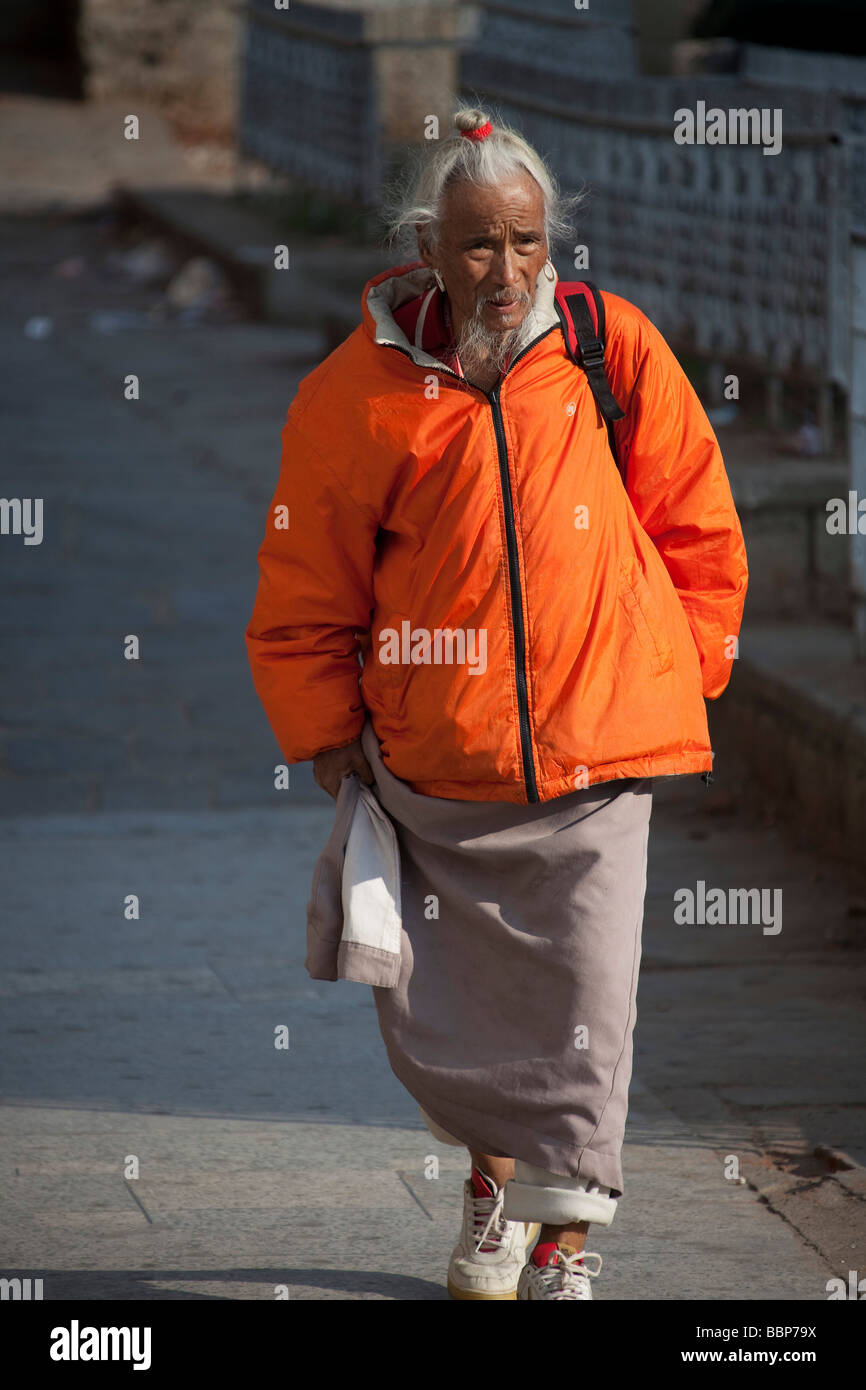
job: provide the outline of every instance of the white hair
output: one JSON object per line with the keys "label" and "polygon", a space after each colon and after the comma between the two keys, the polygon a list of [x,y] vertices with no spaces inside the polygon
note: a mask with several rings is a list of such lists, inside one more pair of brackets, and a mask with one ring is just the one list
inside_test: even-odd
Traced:
{"label": "white hair", "polygon": [[456,134],[426,150],[417,159],[406,186],[396,187],[386,206],[389,245],[396,245],[411,260],[416,254],[419,237],[429,250],[435,250],[439,240],[446,191],[453,183],[464,180],[478,186],[497,186],[521,172],[528,173],[540,187],[544,203],[544,229],[549,248],[572,235],[571,215],[584,200],[583,195],[566,196],[561,193],[555,177],[544,160],[520,134],[497,120],[488,136],[480,141],[465,137],[461,132],[478,129],[492,118],[479,108],[460,108],[454,115]]}

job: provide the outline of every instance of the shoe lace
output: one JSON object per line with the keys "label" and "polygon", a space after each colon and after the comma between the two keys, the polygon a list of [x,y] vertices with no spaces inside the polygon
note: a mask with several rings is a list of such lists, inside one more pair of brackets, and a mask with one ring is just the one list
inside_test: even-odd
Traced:
{"label": "shoe lace", "polygon": [[[568,1254],[559,1248],[551,1253],[547,1266],[537,1269],[536,1278],[548,1292],[548,1297],[553,1300],[581,1299],[588,1286],[588,1279],[597,1277],[602,1267],[602,1256],[594,1252],[583,1252]],[[586,1259],[598,1260],[597,1266],[593,1269],[584,1263]]]}
{"label": "shoe lace", "polygon": [[[500,1188],[494,1197],[472,1197],[473,1207],[473,1236],[476,1237],[475,1253],[479,1253],[487,1242],[488,1250],[498,1248],[507,1234],[509,1224],[502,1216],[502,1209],[504,1198],[504,1188]],[[480,1235],[477,1233],[487,1218]]]}

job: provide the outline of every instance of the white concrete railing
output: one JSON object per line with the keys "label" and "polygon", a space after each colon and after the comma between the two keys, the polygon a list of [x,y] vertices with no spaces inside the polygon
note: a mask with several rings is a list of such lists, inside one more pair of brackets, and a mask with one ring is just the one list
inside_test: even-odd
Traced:
{"label": "white concrete railing", "polygon": [[[850,157],[839,115],[823,97],[791,102],[790,94],[751,89],[718,78],[638,79],[624,86],[611,82],[561,83],[547,73],[542,94],[535,92],[524,68],[475,51],[464,65],[473,89],[484,91],[499,112],[547,156],[567,191],[587,190],[590,202],[578,228],[577,242],[588,247],[590,277],[639,304],[677,348],[722,361],[727,357],[772,376],[798,375],[820,386],[834,383],[848,390],[849,278],[848,265],[851,230]],[[699,100],[709,109],[782,109],[780,153],[765,156],[757,145],[675,144],[676,110],[696,110]]]}

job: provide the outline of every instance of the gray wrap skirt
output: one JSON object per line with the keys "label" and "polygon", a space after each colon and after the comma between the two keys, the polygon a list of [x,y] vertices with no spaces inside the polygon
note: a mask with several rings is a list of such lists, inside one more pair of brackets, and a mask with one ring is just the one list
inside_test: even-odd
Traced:
{"label": "gray wrap skirt", "polygon": [[394,824],[399,844],[403,926],[399,980],[393,988],[372,987],[380,1028],[392,1070],[434,1125],[471,1149],[522,1161],[526,1168],[601,1187],[614,1199],[623,1193],[621,1154],[627,1112],[643,916],[652,779],[627,779],[598,784],[539,804],[463,801],[416,794],[385,767],[377,737],[368,718],[361,743],[375,775],[375,793]]}

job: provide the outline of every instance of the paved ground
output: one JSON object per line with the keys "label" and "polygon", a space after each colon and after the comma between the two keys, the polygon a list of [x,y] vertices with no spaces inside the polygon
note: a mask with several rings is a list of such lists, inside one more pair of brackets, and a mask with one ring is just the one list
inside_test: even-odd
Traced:
{"label": "paved ground", "polygon": [[[6,652],[15,673],[15,691],[3,731],[0,812],[224,806],[277,798],[273,788],[274,745],[249,677],[243,637],[256,589],[256,553],[279,468],[280,431],[290,399],[319,346],[317,337],[250,323],[185,324],[148,315],[162,297],[111,268],[106,222],[90,221],[0,222],[0,268],[4,282],[0,411],[17,422],[4,451],[4,496],[43,497],[43,544],[26,546],[22,537],[3,537],[3,554],[19,600],[5,617]],[[135,327],[105,332],[94,326],[93,313],[138,315]],[[129,372],[140,378],[140,400],[124,400],[123,380]],[[124,660],[123,641],[131,633],[140,638],[141,660]],[[34,319],[50,320],[49,336],[31,339],[24,329]],[[82,273],[67,279],[57,271],[82,258]],[[298,771],[298,786],[315,788],[307,768]]]}
{"label": "paved ground", "polygon": [[[368,989],[310,982],[304,971],[304,912],[313,862],[330,826],[332,807],[305,767],[293,769],[288,793],[272,789],[277,751],[251,686],[242,639],[255,588],[255,553],[276,474],[284,410],[319,346],[307,336],[241,322],[185,326],[150,319],[111,334],[93,328],[92,309],[145,309],[154,295],[107,271],[105,225],[34,219],[0,224],[0,403],[5,419],[3,495],[44,498],[44,542],[0,537],[16,598],[3,612],[6,677],[0,732],[0,840],[4,869],[2,1108],[3,1273],[44,1277],[46,1298],[271,1298],[280,1284],[296,1299],[445,1299],[445,1269],[459,1220],[462,1156],[434,1142],[386,1062]],[[606,1259],[598,1298],[823,1300],[828,1277],[866,1268],[863,1168],[841,1169],[837,1150],[866,1165],[866,1114],[862,1087],[864,963],[860,887],[731,801],[723,771],[709,793],[696,778],[662,784],[655,811],[632,1103],[625,1158],[627,1193],[613,1227],[590,1240]],[[782,889],[783,931],[766,936],[759,926],[677,926],[673,893],[702,879],[710,886]],[[122,376],[140,375],[141,401],[123,401]],[[52,320],[47,337],[27,337],[25,325],[34,315]],[[122,659],[126,634],[140,636],[141,661]],[[140,919],[124,919],[124,898],[140,895]],[[85,266],[70,278],[52,270],[79,256]],[[274,1028],[289,1027],[289,1050],[274,1049]],[[424,1177],[429,1154],[441,1159],[438,1179]],[[735,1158],[745,1184],[725,1178]]]}

